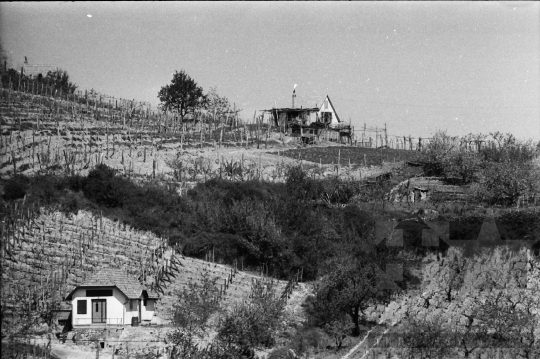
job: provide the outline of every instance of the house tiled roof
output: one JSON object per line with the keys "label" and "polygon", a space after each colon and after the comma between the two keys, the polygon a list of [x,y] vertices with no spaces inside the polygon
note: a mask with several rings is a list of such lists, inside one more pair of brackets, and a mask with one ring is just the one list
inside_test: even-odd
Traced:
{"label": "house tiled roof", "polygon": [[[82,283],[77,286],[74,290],[79,287],[116,287],[130,299],[136,299],[140,297],[143,290],[146,290],[148,297],[153,299],[158,298],[157,294],[143,287],[135,277],[120,269],[104,268],[95,272],[92,276]],[[72,295],[73,291],[72,291],[68,297]]]}
{"label": "house tiled roof", "polygon": [[159,298],[159,294],[155,291],[150,290],[146,290],[148,297],[148,298],[153,299],[157,299]]}

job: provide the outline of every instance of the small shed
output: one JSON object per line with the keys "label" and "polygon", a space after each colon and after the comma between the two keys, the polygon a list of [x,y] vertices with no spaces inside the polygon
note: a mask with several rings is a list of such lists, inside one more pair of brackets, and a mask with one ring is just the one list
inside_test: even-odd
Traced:
{"label": "small shed", "polygon": [[105,268],[99,270],[87,280],[76,287],[65,298],[72,303],[72,327],[91,326],[122,325],[137,325],[144,321],[150,321],[153,317],[155,309],[155,304],[158,299],[157,294],[143,287],[135,277],[120,269]]}

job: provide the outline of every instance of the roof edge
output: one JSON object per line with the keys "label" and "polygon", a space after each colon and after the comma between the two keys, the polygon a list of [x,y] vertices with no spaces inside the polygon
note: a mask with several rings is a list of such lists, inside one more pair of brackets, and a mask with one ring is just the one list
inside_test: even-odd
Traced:
{"label": "roof edge", "polygon": [[145,288],[141,289],[141,294],[140,292],[139,297],[131,298],[125,293],[119,287],[115,285],[111,286],[97,285],[79,285],[81,286],[77,286],[72,290],[70,292],[65,298],[65,300],[72,300],[71,296],[72,296],[75,291],[79,289],[92,288],[100,287],[101,288],[115,288],[119,290],[127,299],[135,299],[139,298],[143,291],[147,290]]}

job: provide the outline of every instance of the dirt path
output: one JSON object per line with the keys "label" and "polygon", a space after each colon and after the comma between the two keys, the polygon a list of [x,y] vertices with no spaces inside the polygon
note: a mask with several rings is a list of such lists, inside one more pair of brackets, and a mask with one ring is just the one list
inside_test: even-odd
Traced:
{"label": "dirt path", "polygon": [[298,285],[292,293],[285,307],[285,313],[291,323],[293,322],[299,324],[306,320],[306,314],[302,306],[306,299],[313,291],[310,285],[305,283],[299,283]]}
{"label": "dirt path", "polygon": [[368,331],[363,339],[347,353],[341,359],[367,359],[372,348],[376,346],[380,341],[384,335],[388,333],[389,328],[384,329],[384,326],[378,325]]}
{"label": "dirt path", "polygon": [[[306,319],[306,314],[302,305],[308,296],[314,292],[310,284],[304,283],[299,283],[293,291],[285,306],[284,322],[287,328],[300,326]],[[255,354],[260,358],[267,358],[268,356],[276,347],[266,349],[256,350]]]}

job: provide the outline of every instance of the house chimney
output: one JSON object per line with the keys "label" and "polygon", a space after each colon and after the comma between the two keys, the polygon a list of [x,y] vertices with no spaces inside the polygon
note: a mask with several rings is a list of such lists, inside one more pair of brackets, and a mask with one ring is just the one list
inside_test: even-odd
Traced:
{"label": "house chimney", "polygon": [[295,108],[295,96],[296,98],[295,90],[297,86],[297,84],[295,84],[293,89],[292,100],[292,108]]}

